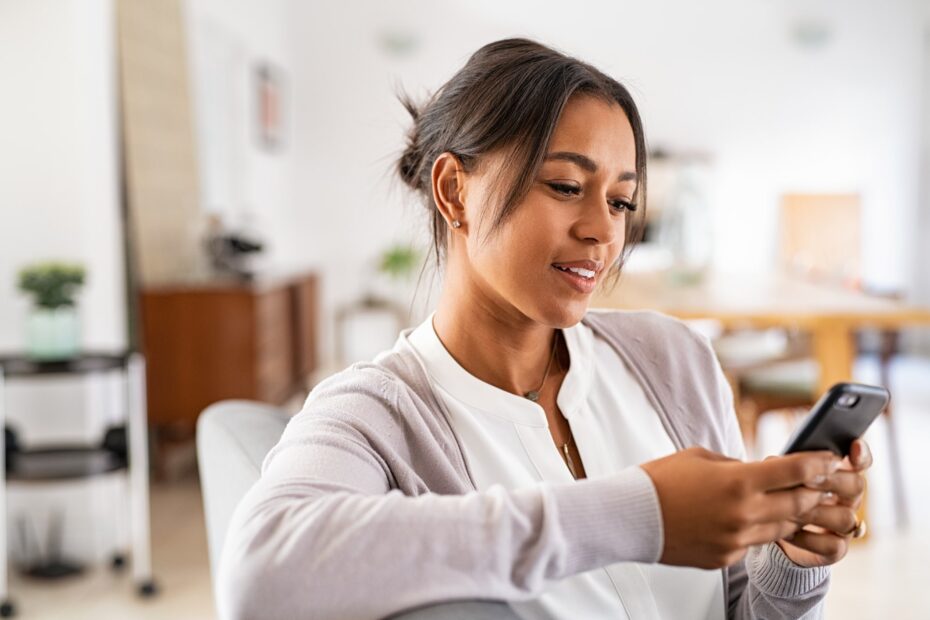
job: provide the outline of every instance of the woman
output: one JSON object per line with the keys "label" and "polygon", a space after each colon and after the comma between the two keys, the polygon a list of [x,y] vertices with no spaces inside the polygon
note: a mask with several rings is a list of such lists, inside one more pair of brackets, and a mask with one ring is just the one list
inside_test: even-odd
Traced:
{"label": "woman", "polygon": [[444,287],[436,310],[421,326],[402,332],[394,348],[331,377],[315,388],[264,463],[262,478],[240,505],[230,531],[220,574],[220,610],[231,617],[376,618],[437,601],[461,599],[505,600],[523,618],[757,618],[819,616],[832,564],[845,555],[871,456],[861,440],[844,466],[830,453],[806,453],[746,464],[728,387],[707,343],[678,321],[653,313],[587,311],[594,286],[615,278],[642,225],[646,190],[645,143],[637,109],[625,88],[593,67],[525,39],[494,42],[484,47],[421,109],[406,102],[415,122],[398,170],[406,183],[424,196],[430,214],[437,259],[444,264]]}

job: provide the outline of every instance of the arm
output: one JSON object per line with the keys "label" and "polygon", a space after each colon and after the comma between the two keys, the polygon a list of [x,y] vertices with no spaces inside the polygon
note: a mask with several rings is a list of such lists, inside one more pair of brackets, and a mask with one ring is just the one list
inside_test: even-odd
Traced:
{"label": "arm", "polygon": [[[648,475],[635,466],[612,477],[561,485],[544,484],[511,492],[501,487],[459,495],[438,495],[423,489],[407,493],[395,488],[396,467],[390,455],[377,452],[349,416],[330,416],[330,408],[361,410],[366,421],[397,416],[384,405],[396,407],[397,395],[390,382],[382,381],[382,397],[327,391],[310,398],[265,462],[262,477],[238,506],[228,534],[218,576],[219,609],[222,618],[379,618],[401,610],[443,600],[468,599],[524,600],[538,595],[548,582],[618,561],[655,562],[663,546],[657,496]],[[404,443],[404,433],[393,434]]]}

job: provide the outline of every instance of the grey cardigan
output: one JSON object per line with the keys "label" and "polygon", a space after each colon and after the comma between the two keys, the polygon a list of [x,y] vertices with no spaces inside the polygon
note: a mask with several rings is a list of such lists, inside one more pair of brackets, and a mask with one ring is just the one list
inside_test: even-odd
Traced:
{"label": "grey cardigan", "polygon": [[[427,377],[406,338],[410,330],[403,331],[394,347],[370,363],[357,363],[317,385],[265,460],[261,478],[238,506],[227,536],[218,578],[219,607],[222,618],[378,618],[433,602],[461,599],[525,600],[537,597],[553,581],[618,562],[657,563],[663,548],[661,508],[651,478],[638,466],[611,476],[514,490],[497,487],[478,492],[445,409],[431,391]],[[614,348],[640,382],[677,449],[698,445],[738,459],[745,456],[733,408],[732,393],[706,340],[678,321],[654,312],[589,311],[582,321]],[[774,543],[752,548],[743,560],[721,571],[729,618],[820,618],[830,575],[829,567],[806,569],[794,565]]]}

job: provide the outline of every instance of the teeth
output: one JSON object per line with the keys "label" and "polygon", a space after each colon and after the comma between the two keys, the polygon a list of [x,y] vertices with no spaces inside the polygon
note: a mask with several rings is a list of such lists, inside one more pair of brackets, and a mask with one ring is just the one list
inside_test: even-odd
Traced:
{"label": "teeth", "polygon": [[558,268],[564,271],[570,271],[588,279],[593,278],[596,272],[582,268],[570,267],[571,268],[559,267]]}
{"label": "teeth", "polygon": [[581,268],[569,268],[569,270],[582,276],[586,278],[593,278],[596,272]]}

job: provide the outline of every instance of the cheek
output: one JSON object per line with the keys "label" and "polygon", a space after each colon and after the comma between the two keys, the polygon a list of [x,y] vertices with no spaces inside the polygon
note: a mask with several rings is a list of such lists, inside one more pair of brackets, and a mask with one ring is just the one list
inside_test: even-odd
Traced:
{"label": "cheek", "polygon": [[483,279],[502,292],[514,293],[516,289],[525,288],[527,284],[539,279],[542,270],[553,260],[553,251],[560,246],[559,238],[554,227],[542,220],[534,222],[516,212],[502,230],[482,244],[476,241],[469,243],[470,262]]}

